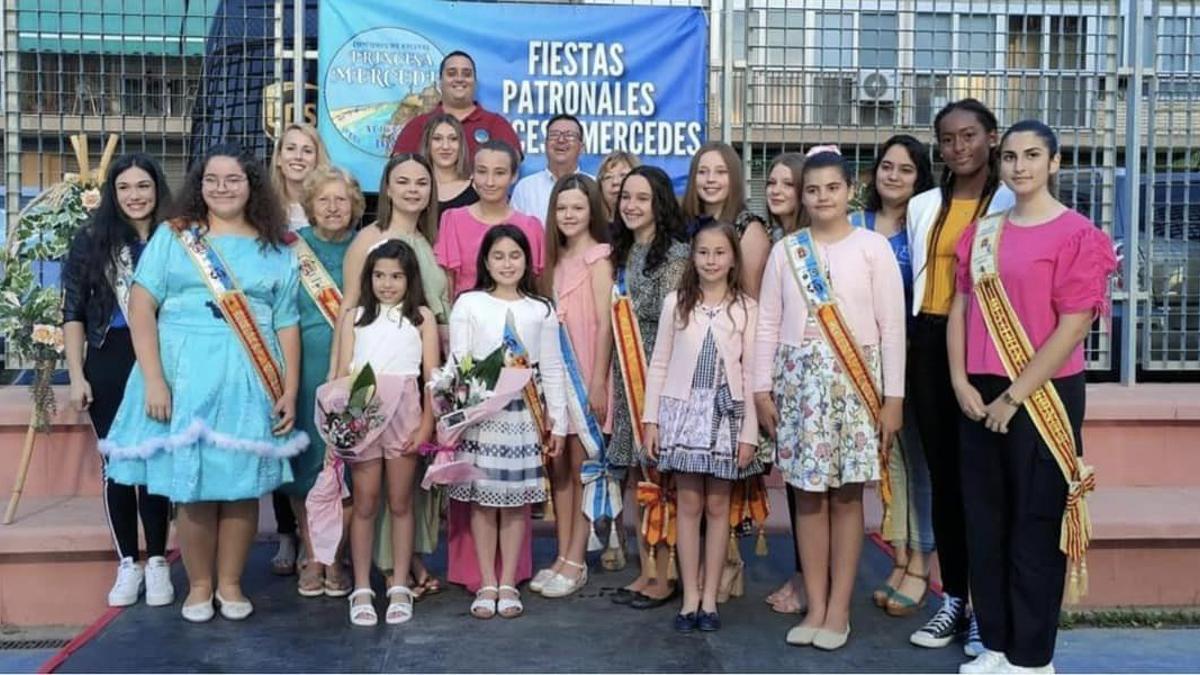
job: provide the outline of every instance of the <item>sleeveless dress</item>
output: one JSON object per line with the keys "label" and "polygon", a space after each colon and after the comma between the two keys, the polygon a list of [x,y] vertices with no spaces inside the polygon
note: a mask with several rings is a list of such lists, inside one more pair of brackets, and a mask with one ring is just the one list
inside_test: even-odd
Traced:
{"label": "sleeveless dress", "polygon": [[[308,434],[296,430],[282,436],[273,435],[273,403],[259,379],[241,342],[226,322],[206,284],[169,223],[159,226],[140,259],[133,281],[151,295],[158,304],[158,338],[163,374],[172,396],[171,419],[166,422],[154,421],[145,412],[146,384],[140,368],[132,370],[124,398],[107,438],[100,443],[100,451],[108,456],[107,476],[121,484],[146,485],[151,493],[163,495],[178,503],[255,499],[293,479],[288,458],[302,452],[309,444]],[[207,236],[210,245],[218,251],[245,294],[256,323],[275,361],[284,367],[277,331],[298,325],[298,270],[295,255],[285,247],[265,246],[255,238],[235,235]]]}
{"label": "sleeveless dress", "polygon": [[[333,334],[333,328],[302,285],[298,291],[301,334],[301,379],[297,402],[297,427],[309,435],[311,444],[304,452],[291,458],[291,465],[294,476],[293,482],[281,486],[280,491],[291,496],[304,498],[311,489],[323,466],[326,448],[325,443],[317,433],[311,412],[315,409],[317,387],[324,383],[329,369]],[[331,242],[320,239],[312,227],[306,227],[296,232],[307,243],[339,288],[343,288],[343,259],[353,238],[348,236],[343,242]]]}
{"label": "sleeveless dress", "polygon": [[[561,323],[565,325],[585,384],[591,386],[592,366],[596,357],[596,332],[597,328],[595,296],[591,281],[592,267],[595,263],[610,256],[611,248],[608,244],[596,244],[578,255],[560,259],[554,271],[554,285],[558,315]],[[611,377],[609,383],[607,408],[611,411],[612,405]],[[570,434],[580,433],[573,420],[570,424]]]}

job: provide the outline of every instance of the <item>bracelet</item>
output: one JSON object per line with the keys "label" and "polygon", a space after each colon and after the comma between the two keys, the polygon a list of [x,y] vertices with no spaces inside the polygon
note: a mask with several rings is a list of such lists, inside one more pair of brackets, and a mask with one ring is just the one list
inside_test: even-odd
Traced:
{"label": "bracelet", "polygon": [[1008,405],[1019,408],[1022,403],[1014,399],[1011,394],[1007,389],[1001,396],[1001,400]]}

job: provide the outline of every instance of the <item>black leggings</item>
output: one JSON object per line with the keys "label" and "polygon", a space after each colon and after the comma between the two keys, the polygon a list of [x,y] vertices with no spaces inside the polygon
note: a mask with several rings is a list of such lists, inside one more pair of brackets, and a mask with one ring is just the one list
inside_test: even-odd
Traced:
{"label": "black leggings", "polygon": [[[984,647],[1004,653],[1013,665],[1041,668],[1053,658],[1066,571],[1066,558],[1058,546],[1068,487],[1057,463],[1023,407],[1009,421],[1007,434],[990,433],[982,424],[960,416],[963,490],[968,528],[972,600]],[[1077,451],[1082,451],[1080,431],[1085,410],[1085,377],[1080,374],[1052,380],[1067,412],[1075,436]],[[989,375],[970,375],[970,381],[988,404],[1010,385],[1008,378]]]}
{"label": "black leggings", "polygon": [[915,407],[919,436],[926,456],[932,488],[932,523],[943,587],[947,594],[960,599],[968,598],[968,556],[960,466],[961,454],[959,439],[959,408],[950,380],[946,336],[947,318],[921,313],[913,324],[909,365],[910,373],[911,396]]}
{"label": "black leggings", "polygon": [[[165,496],[148,494],[146,486],[123,485],[106,478],[104,493],[105,512],[119,557],[137,559],[139,554],[138,519],[140,513],[145,535],[147,556],[165,556],[170,513],[170,502]],[[136,361],[128,328],[111,328],[101,347],[88,346],[83,372],[92,389],[93,399],[89,413],[98,438],[106,438],[123,397],[127,380]]]}

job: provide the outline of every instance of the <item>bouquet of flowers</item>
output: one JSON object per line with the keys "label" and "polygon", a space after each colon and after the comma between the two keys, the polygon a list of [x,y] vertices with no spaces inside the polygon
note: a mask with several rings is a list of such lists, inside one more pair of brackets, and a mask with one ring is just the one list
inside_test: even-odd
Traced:
{"label": "bouquet of flowers", "polygon": [[533,372],[527,368],[506,368],[507,347],[501,345],[484,359],[475,361],[469,354],[461,360],[451,359],[438,371],[426,386],[430,389],[435,414],[438,418],[436,444],[427,444],[422,449],[423,454],[435,456],[422,482],[422,488],[429,489],[432,485],[469,482],[481,476],[479,470],[467,461],[454,459],[454,453],[460,436],[467,427],[499,411],[520,394]]}
{"label": "bouquet of flowers", "polygon": [[329,387],[317,397],[318,421],[318,431],[327,444],[339,454],[354,456],[353,450],[366,444],[373,432],[380,428],[386,418],[376,395],[377,383],[371,364],[367,364],[349,377],[349,387]]}

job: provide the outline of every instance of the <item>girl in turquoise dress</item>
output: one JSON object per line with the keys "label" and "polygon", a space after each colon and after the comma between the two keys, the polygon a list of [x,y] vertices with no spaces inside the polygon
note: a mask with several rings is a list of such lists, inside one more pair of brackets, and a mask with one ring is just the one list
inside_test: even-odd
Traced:
{"label": "girl in turquoise dress", "polygon": [[[176,209],[177,217],[157,229],[139,263],[129,301],[129,321],[138,367],[133,371],[115,421],[100,450],[108,455],[107,477],[122,484],[146,485],[151,493],[165,495],[178,505],[177,532],[190,589],[181,613],[188,621],[207,621],[214,616],[214,597],[225,619],[244,620],[254,608],[241,589],[241,575],[258,525],[258,498],[293,478],[288,458],[301,452],[310,443],[306,434],[294,431],[300,355],[297,265],[295,255],[281,243],[286,219],[259,163],[237,147],[215,147],[188,176]],[[245,326],[256,327],[266,359],[252,361],[200,272],[200,265],[181,241],[195,234],[213,250],[230,276],[225,285],[242,289],[249,312]],[[256,364],[267,370],[273,360],[277,378],[260,377]]]}
{"label": "girl in turquoise dress", "polygon": [[[305,500],[324,464],[326,445],[317,432],[311,411],[315,409],[316,388],[326,381],[334,335],[333,325],[302,283],[298,295],[302,351],[297,426],[310,436],[310,445],[304,452],[291,458],[294,480],[279,489],[290,498],[298,520],[303,554],[299,566],[298,592],[305,597],[321,596],[342,597],[351,591],[351,580],[340,564],[329,569],[314,560],[307,532]],[[350,174],[338,168],[317,168],[305,180],[305,194],[303,206],[311,225],[299,230],[291,236],[307,245],[338,289],[343,288],[343,260],[353,238],[353,225],[359,221],[365,208],[365,201],[358,183]],[[295,249],[301,242],[293,240],[290,244]]]}

